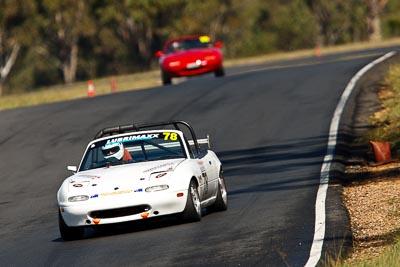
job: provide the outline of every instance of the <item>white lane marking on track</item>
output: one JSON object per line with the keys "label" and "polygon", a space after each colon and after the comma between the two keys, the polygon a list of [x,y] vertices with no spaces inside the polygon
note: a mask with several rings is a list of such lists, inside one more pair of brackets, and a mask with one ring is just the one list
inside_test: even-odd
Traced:
{"label": "white lane marking on track", "polygon": [[[249,73],[261,71],[265,71],[279,69],[298,67],[304,66],[308,66],[312,65],[321,64],[321,62],[317,61],[313,62],[304,62],[293,64],[289,64],[285,65],[285,64],[262,67],[257,67],[253,69],[246,70],[240,71],[236,73],[229,74],[229,76],[234,76]],[[368,53],[368,54],[349,56],[341,56],[334,59],[328,60],[323,60],[323,64],[341,61],[346,61],[360,58],[364,58],[373,56],[377,56],[381,54],[382,53]],[[276,62],[260,62],[256,64],[267,64],[271,63],[272,64]],[[242,67],[242,65],[238,65],[238,66],[233,65],[232,67]],[[244,66],[254,66],[251,64],[247,65]]]}
{"label": "white lane marking on track", "polygon": [[326,197],[329,181],[329,174],[335,148],[337,141],[337,136],[340,118],[346,103],[358,80],[369,70],[376,65],[393,56],[397,53],[395,52],[390,52],[375,60],[364,67],[352,78],[346,87],[336,108],[330,125],[329,137],[327,149],[321,169],[320,180],[320,184],[318,189],[315,207],[315,226],[313,242],[311,248],[310,255],[305,267],[309,267],[316,266],[321,256],[325,232],[325,221],[326,217],[325,210],[325,205]]}

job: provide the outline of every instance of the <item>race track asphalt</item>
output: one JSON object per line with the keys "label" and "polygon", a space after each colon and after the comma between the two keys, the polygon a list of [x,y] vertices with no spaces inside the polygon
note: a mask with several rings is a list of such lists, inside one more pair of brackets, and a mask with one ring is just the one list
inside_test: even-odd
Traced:
{"label": "race track asphalt", "polygon": [[[308,259],[314,231],[314,208],[321,167],[326,150],[329,128],[333,113],[344,89],[351,78],[362,67],[395,47],[328,56],[229,68],[225,77],[216,78],[211,75],[191,78],[169,86],[134,91],[0,112],[0,258],[1,266],[304,266]],[[64,242],[58,233],[56,193],[63,180],[70,174],[66,169],[66,165],[77,165],[87,144],[101,128],[122,124],[158,122],[165,120],[185,120],[194,126],[198,139],[210,135],[212,147],[223,163],[228,191],[229,207],[226,212],[205,214],[201,222],[181,224],[171,219],[119,226],[97,232],[88,230],[84,240]],[[327,203],[328,214],[327,237],[323,251],[337,251],[340,242],[348,238],[346,219],[338,197],[340,193],[340,158],[344,154],[337,157],[333,186],[329,188]],[[354,118],[359,111],[358,100],[363,99],[360,88],[350,100],[342,122],[344,134],[353,131]],[[369,75],[376,78],[364,81],[370,98],[374,98],[372,86],[382,73]]]}

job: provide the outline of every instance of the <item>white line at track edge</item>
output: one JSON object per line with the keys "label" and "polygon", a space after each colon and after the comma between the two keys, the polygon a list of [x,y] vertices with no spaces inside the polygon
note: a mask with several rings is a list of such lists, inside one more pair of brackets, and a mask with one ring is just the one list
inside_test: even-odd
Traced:
{"label": "white line at track edge", "polygon": [[329,180],[329,175],[334,152],[336,147],[338,130],[340,118],[343,112],[346,103],[358,80],[369,70],[376,65],[393,56],[397,53],[395,52],[390,52],[375,60],[364,67],[352,78],[346,87],[336,108],[331,122],[327,149],[321,169],[320,178],[320,184],[318,189],[315,207],[315,226],[313,242],[311,248],[310,255],[305,267],[311,267],[316,266],[321,256],[325,233],[325,221],[326,217],[325,210],[325,204]]}

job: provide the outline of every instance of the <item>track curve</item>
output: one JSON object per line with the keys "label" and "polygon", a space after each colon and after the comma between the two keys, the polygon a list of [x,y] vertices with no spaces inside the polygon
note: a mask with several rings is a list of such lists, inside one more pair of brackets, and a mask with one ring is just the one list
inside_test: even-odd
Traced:
{"label": "track curve", "polygon": [[[227,69],[227,77],[216,79],[210,75],[190,79],[175,85],[110,95],[0,112],[0,170],[0,238],[2,245],[0,249],[0,260],[3,266],[69,266],[77,265],[96,266],[100,264],[112,266],[304,266],[309,256],[314,230],[314,208],[321,167],[327,144],[330,121],[338,101],[347,83],[356,72],[368,63],[392,48],[386,48],[331,56],[318,59],[310,58]],[[123,225],[100,232],[87,232],[87,239],[65,243],[60,239],[57,222],[56,192],[62,181],[68,175],[65,166],[78,163],[85,147],[99,129],[117,124],[156,122],[164,120],[186,120],[194,126],[198,137],[210,134],[212,147],[223,162],[228,189],[229,207],[227,212],[207,214],[200,223],[182,224],[169,220],[147,224]]]}

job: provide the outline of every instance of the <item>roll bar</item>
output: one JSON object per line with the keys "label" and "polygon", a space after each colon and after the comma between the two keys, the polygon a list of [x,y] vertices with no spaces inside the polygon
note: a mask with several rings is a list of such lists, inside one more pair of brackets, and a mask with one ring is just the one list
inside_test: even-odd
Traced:
{"label": "roll bar", "polygon": [[94,138],[95,139],[101,138],[101,137],[124,133],[129,132],[139,131],[147,129],[156,127],[172,125],[177,130],[181,130],[179,126],[185,126],[189,131],[192,136],[192,139],[194,143],[197,153],[200,153],[200,147],[193,128],[187,122],[183,121],[165,121],[167,122],[162,122],[146,124],[140,124],[138,125],[132,124],[116,126],[104,128],[97,133]]}

